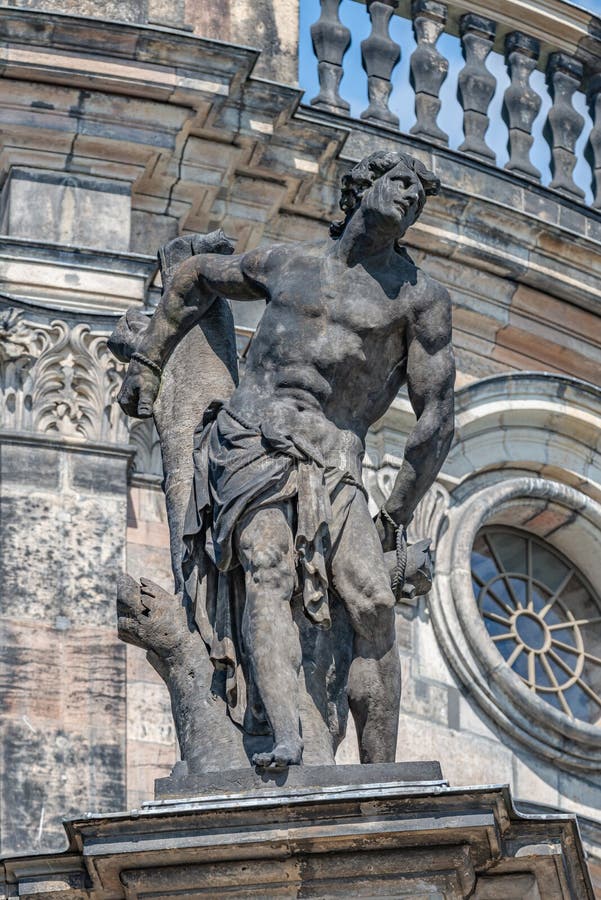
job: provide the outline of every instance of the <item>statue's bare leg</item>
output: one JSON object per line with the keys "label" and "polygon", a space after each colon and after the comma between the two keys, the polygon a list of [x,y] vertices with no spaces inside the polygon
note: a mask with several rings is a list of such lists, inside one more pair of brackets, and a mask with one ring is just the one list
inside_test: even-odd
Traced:
{"label": "statue's bare leg", "polygon": [[274,747],[270,753],[255,754],[253,763],[260,766],[281,767],[301,764],[303,744],[300,734],[298,677],[301,663],[301,648],[297,629],[293,621],[290,603],[294,585],[295,570],[292,532],[283,503],[250,512],[242,519],[237,529],[237,545],[239,558],[245,573],[246,596],[243,623],[244,640],[249,652],[253,674],[268,719],[274,733]]}
{"label": "statue's bare leg", "polygon": [[333,583],[347,610],[355,633],[352,664],[350,668],[348,690],[350,708],[357,727],[361,763],[391,762],[395,761],[401,688],[401,670],[396,640],[394,599],[380,541],[363,495],[357,493],[350,507],[345,524],[336,544],[331,564]]}

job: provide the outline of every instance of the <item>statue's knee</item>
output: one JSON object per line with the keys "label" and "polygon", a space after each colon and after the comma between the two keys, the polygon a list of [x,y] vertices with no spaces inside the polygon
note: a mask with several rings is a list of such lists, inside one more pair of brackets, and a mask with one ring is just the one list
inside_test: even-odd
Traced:
{"label": "statue's knee", "polygon": [[395,599],[391,589],[385,587],[365,592],[359,603],[355,605],[353,619],[353,623],[356,633],[366,640],[371,641],[393,633],[395,625],[394,613]]}
{"label": "statue's knee", "polygon": [[391,588],[387,587],[374,592],[372,603],[373,609],[376,617],[385,619],[389,621],[394,618],[394,614],[395,598]]}
{"label": "statue's knee", "polygon": [[282,593],[287,595],[292,592],[294,577],[292,557],[288,550],[280,544],[273,544],[256,550],[252,553],[250,572],[253,584],[265,591]]}

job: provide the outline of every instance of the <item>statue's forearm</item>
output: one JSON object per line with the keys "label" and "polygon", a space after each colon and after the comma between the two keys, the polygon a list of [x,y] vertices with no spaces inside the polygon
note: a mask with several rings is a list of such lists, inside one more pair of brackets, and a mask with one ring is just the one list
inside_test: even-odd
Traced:
{"label": "statue's forearm", "polygon": [[410,522],[416,507],[435,480],[448,452],[453,436],[453,415],[447,413],[441,418],[437,415],[423,415],[408,438],[402,465],[397,476],[390,496],[383,506],[396,523],[406,525]]}

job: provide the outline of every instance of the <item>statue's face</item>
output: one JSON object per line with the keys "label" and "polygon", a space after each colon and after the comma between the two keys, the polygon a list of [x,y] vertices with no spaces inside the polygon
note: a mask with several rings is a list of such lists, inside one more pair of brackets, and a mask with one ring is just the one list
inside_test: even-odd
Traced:
{"label": "statue's face", "polygon": [[421,181],[415,173],[403,163],[399,164],[376,180],[372,186],[363,195],[361,206],[371,225],[387,235],[401,237],[420,215],[426,200],[426,196]]}

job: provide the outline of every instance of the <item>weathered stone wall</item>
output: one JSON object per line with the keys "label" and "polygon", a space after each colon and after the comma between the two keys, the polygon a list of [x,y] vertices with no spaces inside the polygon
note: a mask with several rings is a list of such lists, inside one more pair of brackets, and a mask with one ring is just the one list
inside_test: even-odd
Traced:
{"label": "weathered stone wall", "polygon": [[62,446],[57,442],[9,440],[5,435],[0,443],[1,506],[0,563],[1,602],[0,633],[2,712],[0,718],[2,734],[0,773],[2,794],[0,832],[2,853],[7,854],[27,847],[60,849],[65,844],[61,818],[97,808],[118,810],[126,803],[125,755],[126,689],[126,653],[115,634],[114,581],[125,562],[123,534],[125,524],[127,455]]}
{"label": "weathered stone wall", "polygon": [[216,5],[195,0],[11,0],[9,6],[21,9],[93,17],[127,23],[149,24],[190,31],[200,36],[259,49],[261,54],[254,73],[258,77],[280,81],[286,84],[296,84],[298,75],[299,0],[221,0]]}

